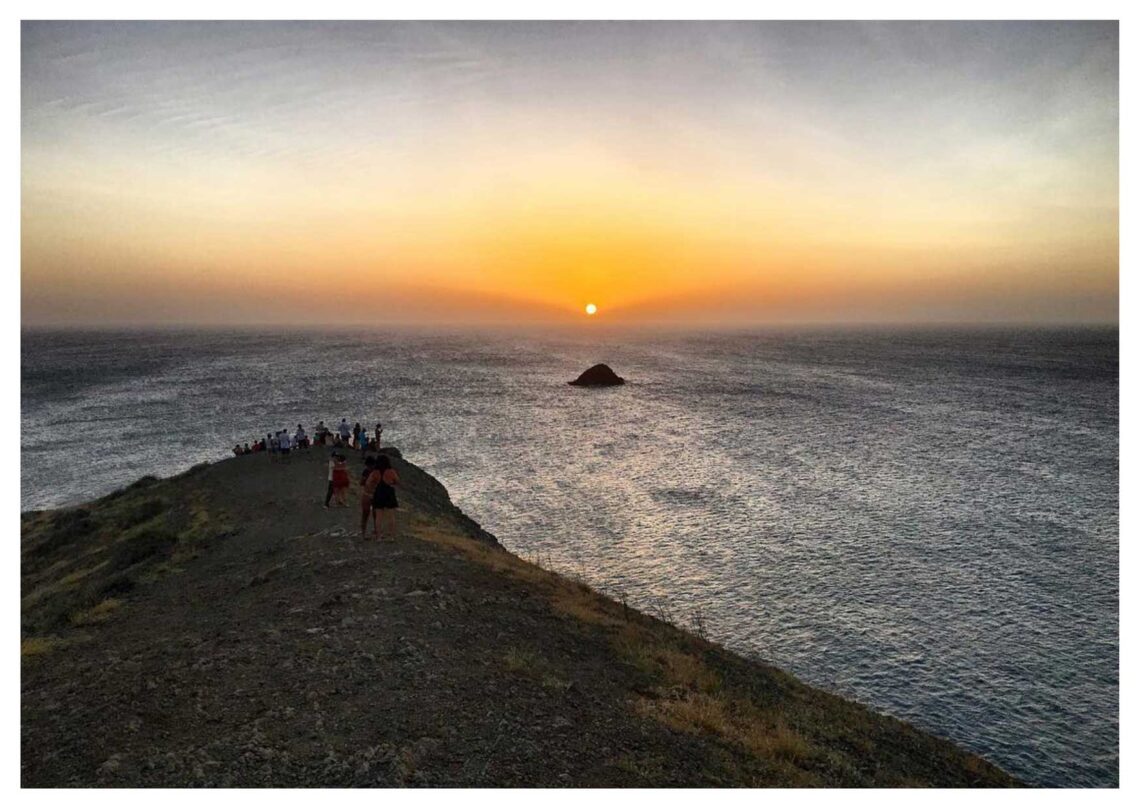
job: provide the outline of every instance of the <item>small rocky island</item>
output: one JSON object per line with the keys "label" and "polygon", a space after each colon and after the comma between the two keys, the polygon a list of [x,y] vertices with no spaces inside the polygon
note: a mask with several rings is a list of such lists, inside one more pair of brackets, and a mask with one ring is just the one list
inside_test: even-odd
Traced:
{"label": "small rocky island", "polygon": [[578,386],[610,386],[621,385],[625,383],[624,378],[620,377],[607,364],[596,364],[582,373],[577,379],[567,384]]}

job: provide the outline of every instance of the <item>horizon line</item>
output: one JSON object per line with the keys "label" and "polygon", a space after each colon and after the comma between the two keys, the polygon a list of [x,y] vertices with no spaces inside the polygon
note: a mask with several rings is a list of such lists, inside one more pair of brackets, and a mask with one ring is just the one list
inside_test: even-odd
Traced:
{"label": "horizon line", "polygon": [[204,331],[259,331],[268,330],[301,331],[464,330],[509,329],[579,329],[583,331],[609,329],[671,329],[681,331],[729,331],[799,329],[840,330],[871,329],[971,329],[975,330],[998,329],[1120,329],[1120,321],[1069,321],[1061,320],[1039,321],[974,321],[970,320],[906,321],[810,321],[734,322],[721,323],[653,321],[619,322],[606,321],[510,322],[473,321],[465,323],[443,322],[410,322],[366,323],[362,322],[296,323],[274,322],[240,323],[185,322],[137,323],[21,323],[21,331],[160,331],[173,332],[189,330]]}

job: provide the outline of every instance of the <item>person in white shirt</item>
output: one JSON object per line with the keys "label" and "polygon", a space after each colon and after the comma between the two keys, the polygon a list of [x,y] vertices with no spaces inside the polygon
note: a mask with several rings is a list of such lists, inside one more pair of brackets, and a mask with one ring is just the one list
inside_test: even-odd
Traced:
{"label": "person in white shirt", "polygon": [[288,454],[291,447],[291,440],[287,430],[283,430],[280,434],[279,441],[279,450],[281,454]]}
{"label": "person in white shirt", "polygon": [[338,430],[342,441],[347,444],[352,433],[351,427],[348,425],[347,420],[342,418],[342,421],[339,426]]}
{"label": "person in white shirt", "polygon": [[305,448],[307,443],[307,436],[302,425],[298,423],[294,439],[294,443],[297,447],[299,449]]}
{"label": "person in white shirt", "polygon": [[328,468],[327,489],[324,504],[324,509],[329,509],[331,499],[333,495],[334,491],[333,483],[334,469],[336,461],[336,454],[335,450],[330,456],[328,463]]}

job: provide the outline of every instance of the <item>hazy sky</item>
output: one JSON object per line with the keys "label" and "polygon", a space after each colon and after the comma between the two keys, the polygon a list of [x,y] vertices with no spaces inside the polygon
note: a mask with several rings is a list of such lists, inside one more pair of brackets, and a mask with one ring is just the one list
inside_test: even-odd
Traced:
{"label": "hazy sky", "polygon": [[1118,292],[1118,31],[1116,23],[371,23],[24,23],[22,64],[22,298],[24,323],[230,323],[545,322],[578,318],[589,301],[608,322],[1116,321]]}

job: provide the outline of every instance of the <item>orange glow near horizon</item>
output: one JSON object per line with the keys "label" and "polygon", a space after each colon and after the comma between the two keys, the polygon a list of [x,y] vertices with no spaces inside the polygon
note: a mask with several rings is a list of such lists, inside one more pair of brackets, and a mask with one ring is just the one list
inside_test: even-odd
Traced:
{"label": "orange glow near horizon", "polygon": [[[23,319],[27,324],[203,322],[207,323],[568,322],[604,309],[606,322],[1115,321],[1118,266],[1115,26],[982,27],[1000,48],[980,47],[953,26],[929,28],[955,57],[946,64],[897,65],[899,77],[886,79],[897,53],[868,50],[859,27],[794,28],[769,25],[531,27],[379,24],[361,30],[442,50],[432,71],[394,47],[370,49],[333,26],[184,25],[120,26],[110,49],[106,25],[25,24],[22,207]],[[1036,97],[1054,87],[1065,60],[1032,75],[1006,51],[1038,53],[1043,36],[1081,67],[1068,95],[1047,106]],[[720,64],[761,49],[783,83],[753,82],[746,70],[728,81]],[[861,76],[865,99],[835,95],[828,73]],[[643,55],[582,62],[578,51],[592,42]],[[905,45],[920,29],[901,24],[873,29]],[[808,53],[818,54],[824,79],[796,72]],[[78,51],[96,68],[81,74],[67,55]],[[219,83],[216,61],[245,77]],[[711,32],[704,46],[685,38],[697,30]],[[533,51],[522,30],[546,44]],[[1039,110],[1064,110],[1060,123]],[[309,56],[291,61],[298,42]],[[280,93],[300,82],[306,93]],[[379,59],[371,74],[356,68]]]}

